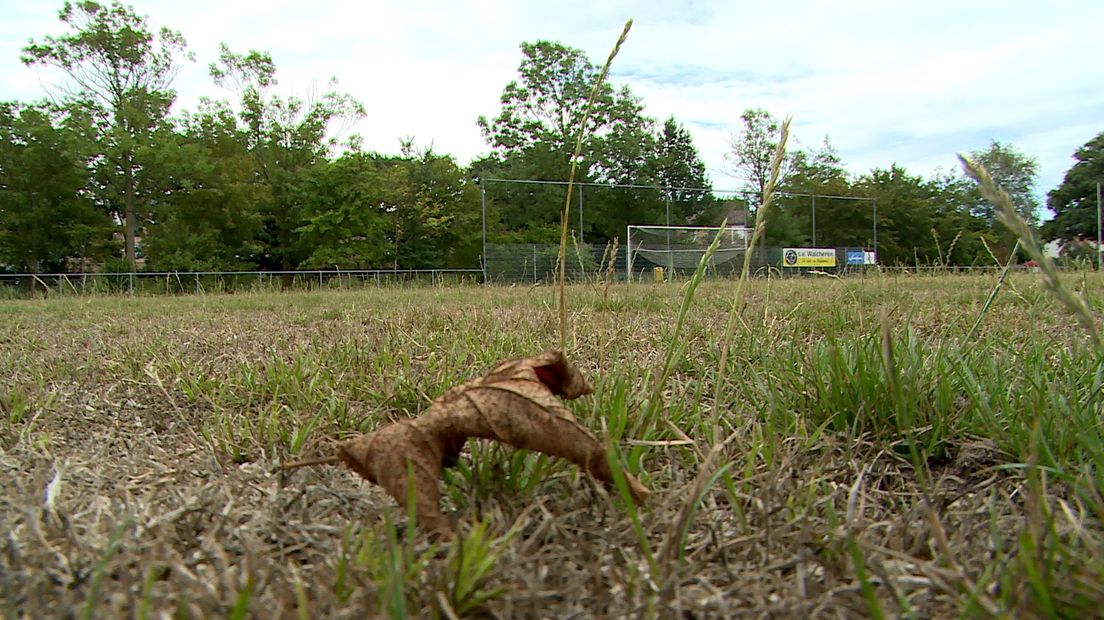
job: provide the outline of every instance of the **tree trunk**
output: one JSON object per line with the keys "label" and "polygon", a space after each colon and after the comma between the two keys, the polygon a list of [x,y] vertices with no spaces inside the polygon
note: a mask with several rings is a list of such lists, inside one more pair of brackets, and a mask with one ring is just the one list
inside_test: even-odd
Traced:
{"label": "tree trunk", "polygon": [[131,272],[136,271],[135,228],[135,211],[136,193],[131,152],[127,152],[123,154],[124,194],[124,238],[126,263]]}

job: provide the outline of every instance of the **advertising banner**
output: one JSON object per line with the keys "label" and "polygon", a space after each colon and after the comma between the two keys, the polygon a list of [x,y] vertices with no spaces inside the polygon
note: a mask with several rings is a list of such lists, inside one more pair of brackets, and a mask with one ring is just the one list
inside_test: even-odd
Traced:
{"label": "advertising banner", "polygon": [[834,248],[783,248],[783,267],[835,267],[837,263],[836,260],[836,252]]}

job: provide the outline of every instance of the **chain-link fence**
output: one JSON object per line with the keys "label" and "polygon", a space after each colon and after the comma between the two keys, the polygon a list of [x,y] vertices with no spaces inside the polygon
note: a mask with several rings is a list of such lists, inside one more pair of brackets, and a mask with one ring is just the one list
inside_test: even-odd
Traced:
{"label": "chain-link fence", "polygon": [[[486,249],[486,276],[488,282],[546,282],[554,280],[558,274],[559,255],[560,247],[556,244],[489,244]],[[566,250],[565,263],[565,276],[567,280],[576,281],[588,279],[609,271],[613,244],[602,247],[584,244],[569,244]],[[624,255],[615,255],[613,259],[613,272],[622,278],[626,267]]]}
{"label": "chain-link fence", "polygon": [[[630,275],[625,247],[611,244],[601,247],[588,244],[573,244],[568,247],[566,255],[566,279],[570,281],[611,278],[615,280],[650,281],[688,278],[697,266],[674,266],[661,255],[634,253]],[[486,268],[488,282],[497,283],[525,282],[529,283],[553,281],[557,275],[559,246],[554,244],[488,244]],[[866,263],[874,258],[861,248],[833,248],[833,265],[821,265],[787,264],[785,253],[788,248],[763,246],[754,249],[749,267],[750,274],[762,276],[771,271],[774,276],[788,277],[806,275],[812,272],[852,275],[864,273],[877,267]],[[708,275],[716,277],[736,277],[742,268],[746,251],[739,251],[734,259],[710,264],[707,270]]]}

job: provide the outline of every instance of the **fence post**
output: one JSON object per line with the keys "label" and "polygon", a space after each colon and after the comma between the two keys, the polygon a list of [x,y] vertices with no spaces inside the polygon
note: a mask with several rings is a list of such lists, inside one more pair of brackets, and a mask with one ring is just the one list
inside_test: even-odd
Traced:
{"label": "fence post", "polygon": [[134,296],[134,274],[133,270],[129,273],[128,286],[128,292],[130,296]]}

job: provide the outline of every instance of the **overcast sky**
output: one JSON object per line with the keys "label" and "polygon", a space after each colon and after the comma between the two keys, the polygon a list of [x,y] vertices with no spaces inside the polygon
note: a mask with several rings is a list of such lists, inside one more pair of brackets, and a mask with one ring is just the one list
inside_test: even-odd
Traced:
{"label": "overcast sky", "polygon": [[[206,69],[224,41],[235,51],[262,50],[272,53],[282,94],[306,95],[336,76],[341,88],[366,104],[369,117],[354,128],[369,149],[395,154],[401,138],[410,136],[466,163],[487,149],[475,121],[479,115],[495,116],[503,86],[517,75],[521,41],[553,40],[584,50],[595,64],[603,63],[626,19],[634,18],[634,27],[612,70],[611,81],[629,86],[657,121],[673,115],[691,131],[716,188],[735,188],[739,182],[728,174],[724,156],[743,109],[757,107],[794,119],[792,134],[803,147],[816,147],[828,135],[848,169],[856,175],[897,162],[916,175],[956,167],[954,153],[986,148],[992,139],[1007,142],[1040,161],[1039,195],[1059,184],[1075,150],[1104,129],[1104,2],[1097,0],[768,0],[764,1],[492,0],[236,0],[136,0],[130,4],[156,28],[166,26],[182,33],[197,59],[179,74],[177,111],[195,108],[199,95],[233,98],[210,83]],[[32,38],[61,34],[60,1],[0,0],[0,100],[37,101],[55,74],[20,64],[20,49]]]}

